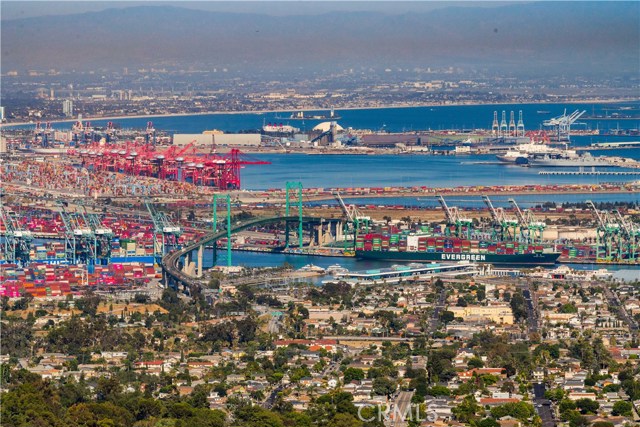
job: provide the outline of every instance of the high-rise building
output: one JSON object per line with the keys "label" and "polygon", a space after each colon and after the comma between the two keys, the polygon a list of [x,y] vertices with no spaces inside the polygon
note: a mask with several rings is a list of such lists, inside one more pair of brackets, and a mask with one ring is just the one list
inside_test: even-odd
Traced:
{"label": "high-rise building", "polygon": [[4,106],[0,106],[0,122],[3,122],[5,118],[5,108]]}
{"label": "high-rise building", "polygon": [[63,114],[67,117],[72,117],[73,115],[73,101],[68,99],[63,101],[63,105],[62,106],[63,110]]}

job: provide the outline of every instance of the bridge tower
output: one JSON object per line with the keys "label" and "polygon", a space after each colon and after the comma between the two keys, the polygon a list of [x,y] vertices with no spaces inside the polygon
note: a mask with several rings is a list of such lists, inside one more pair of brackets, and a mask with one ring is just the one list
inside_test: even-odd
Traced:
{"label": "bridge tower", "polygon": [[[298,208],[298,232],[299,248],[302,249],[303,245],[303,235],[302,230],[303,226],[302,193],[303,188],[301,182],[286,182],[286,197],[285,214],[288,218],[291,214],[290,212],[292,206]],[[286,248],[289,249],[290,237],[290,228],[289,221],[287,221],[285,226],[286,234]],[[292,200],[289,192],[293,191],[293,198],[297,196],[297,200]]]}
{"label": "bridge tower", "polygon": [[[225,195],[213,194],[213,232],[217,234],[220,230],[218,219],[218,200],[224,201],[226,204],[226,223],[227,239],[226,258],[228,267],[232,266],[231,239],[231,197],[228,193]],[[213,254],[214,266],[217,256],[217,242],[214,242]]]}

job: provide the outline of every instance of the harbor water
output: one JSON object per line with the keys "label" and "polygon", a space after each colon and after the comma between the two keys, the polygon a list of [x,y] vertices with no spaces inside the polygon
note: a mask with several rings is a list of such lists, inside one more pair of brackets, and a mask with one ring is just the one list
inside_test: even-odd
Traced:
{"label": "harbor water", "polygon": [[[486,186],[499,185],[568,184],[594,184],[610,182],[627,182],[640,178],[629,176],[620,177],[571,175],[564,176],[546,175],[538,175],[539,169],[512,165],[500,164],[493,155],[438,156],[424,155],[316,155],[294,154],[259,154],[260,159],[272,162],[272,165],[249,167],[242,170],[242,187],[251,190],[283,187],[286,181],[301,181],[304,187],[321,187],[328,188],[407,186],[449,187],[482,185]],[[639,150],[627,150],[626,156],[630,157],[632,151]]]}
{"label": "harbor water", "polygon": [[[383,261],[362,260],[353,258],[326,257],[260,253],[233,251],[232,256],[233,265],[249,267],[278,267],[287,263],[298,269],[306,265],[311,264],[324,268],[337,264],[351,271],[361,271],[374,269],[387,268],[399,263]],[[640,266],[609,265],[595,264],[565,264],[572,268],[582,270],[594,270],[605,268],[614,273],[614,278],[632,281],[640,279]],[[211,265],[212,259],[212,251],[208,249],[205,253],[205,265]],[[218,263],[223,266],[226,261],[226,253],[218,251]],[[317,284],[324,278],[317,278],[313,280],[306,280]]]}

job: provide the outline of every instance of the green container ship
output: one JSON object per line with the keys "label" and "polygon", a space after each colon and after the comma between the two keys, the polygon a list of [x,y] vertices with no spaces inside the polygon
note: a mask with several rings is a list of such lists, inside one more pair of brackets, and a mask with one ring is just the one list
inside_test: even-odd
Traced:
{"label": "green container ship", "polygon": [[449,236],[441,236],[430,234],[414,233],[408,234],[393,234],[373,233],[357,236],[355,243],[355,257],[362,259],[409,262],[449,262],[466,261],[495,264],[528,265],[550,265],[555,263],[562,253],[550,247],[511,241],[468,240]]}
{"label": "green container ship", "polygon": [[452,262],[466,260],[473,262],[487,263],[497,265],[503,265],[507,264],[516,265],[554,265],[561,254],[557,252],[548,253],[514,254],[476,253],[464,252],[456,253],[436,252],[426,252],[414,251],[410,252],[371,250],[356,250],[355,253],[356,258],[362,259],[386,261],[415,262],[424,262],[428,261],[439,262]]}

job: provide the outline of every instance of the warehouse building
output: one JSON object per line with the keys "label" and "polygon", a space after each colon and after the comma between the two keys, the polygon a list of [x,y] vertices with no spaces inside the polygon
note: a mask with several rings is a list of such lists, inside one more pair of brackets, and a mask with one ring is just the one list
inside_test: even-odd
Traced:
{"label": "warehouse building", "polygon": [[421,146],[423,142],[420,136],[413,134],[369,134],[361,136],[361,142],[363,146],[378,147],[394,147],[398,144],[403,144],[407,146]]}
{"label": "warehouse building", "polygon": [[173,144],[179,146],[184,146],[193,142],[197,147],[220,146],[238,147],[249,146],[255,147],[261,144],[261,134],[234,134],[212,133],[205,133],[203,134],[174,134],[173,139]]}

